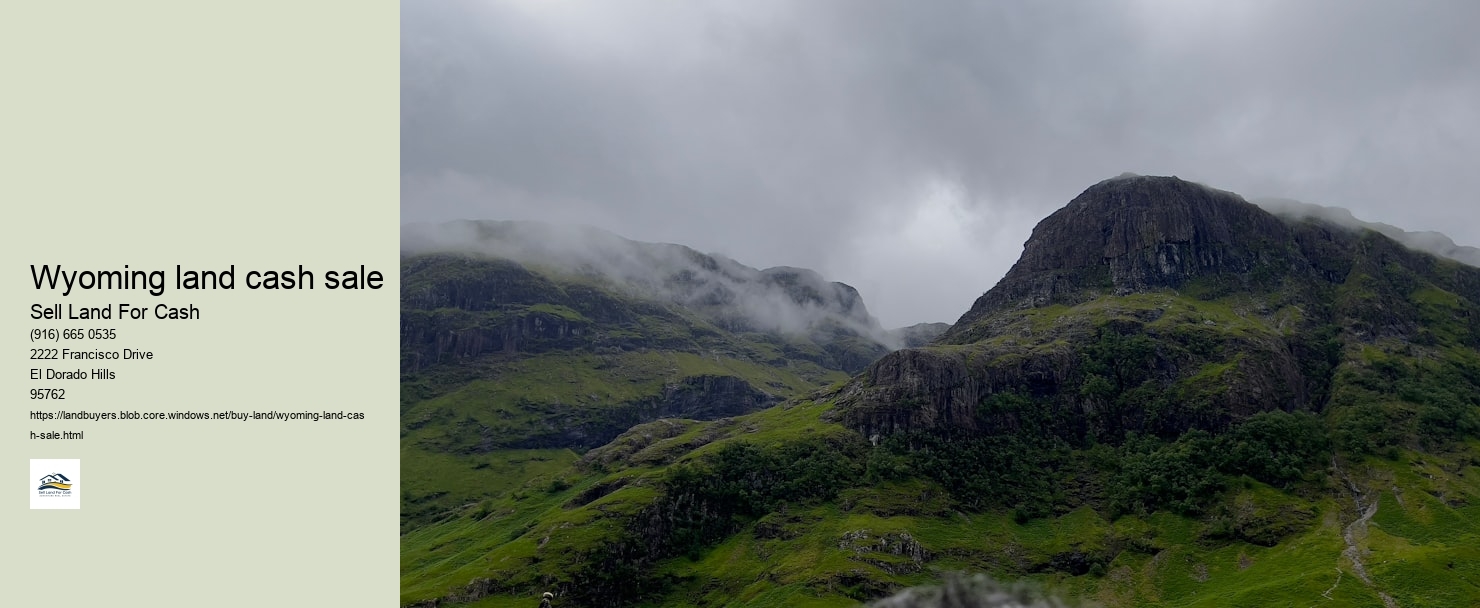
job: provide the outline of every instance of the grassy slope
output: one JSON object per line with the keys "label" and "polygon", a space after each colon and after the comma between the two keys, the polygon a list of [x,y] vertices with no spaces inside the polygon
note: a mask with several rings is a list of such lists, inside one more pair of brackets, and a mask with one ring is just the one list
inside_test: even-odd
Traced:
{"label": "grassy slope", "polygon": [[566,347],[540,352],[495,353],[460,363],[434,365],[402,376],[402,497],[403,531],[504,496],[526,483],[549,483],[578,457],[569,449],[508,449],[537,442],[566,426],[622,424],[636,404],[657,398],[667,387],[698,376],[733,376],[777,397],[794,396],[847,377],[804,358],[821,355],[821,348],[809,342],[759,334],[725,332],[685,309],[639,299],[593,279],[496,260],[474,260],[444,256],[429,256],[405,261],[407,301],[415,301],[417,294],[436,292],[439,285],[492,285],[489,297],[507,301],[487,311],[406,308],[402,315],[428,322],[443,332],[500,326],[532,312],[581,324],[585,334]]}
{"label": "grassy slope", "polygon": [[[1208,539],[1209,520],[1163,514],[1107,520],[1093,509],[1082,508],[1060,516],[1018,523],[1005,511],[968,514],[956,511],[942,492],[924,483],[887,484],[850,490],[835,500],[802,505],[745,524],[742,530],[702,553],[665,560],[658,570],[676,582],[653,606],[854,606],[865,588],[922,584],[950,570],[988,571],[1006,577],[1035,577],[1068,596],[1094,600],[1106,606],[1382,606],[1376,594],[1353,575],[1344,557],[1343,527],[1352,519],[1349,505],[1333,497],[1308,500],[1246,479],[1229,491],[1224,500],[1273,513],[1287,505],[1308,511],[1312,525],[1273,547]],[[1363,558],[1377,585],[1406,606],[1459,606],[1480,592],[1480,470],[1473,443],[1448,457],[1404,451],[1397,461],[1374,457],[1347,467],[1357,482],[1383,494],[1363,547],[1371,552]],[[422,584],[405,588],[404,601],[439,596],[447,587],[481,576],[538,581],[546,566],[531,558],[589,549],[617,531],[600,525],[605,515],[630,513],[655,496],[658,467],[636,467],[607,474],[568,469],[569,476],[581,478],[569,489],[552,493],[534,487],[523,501],[509,501],[510,513],[475,521],[472,513],[406,537],[403,559],[421,567],[404,573]],[[731,442],[782,443],[818,433],[845,431],[818,419],[827,404],[807,404],[744,416],[732,434],[686,455],[693,459]],[[1080,575],[1032,572],[1062,552],[1108,550],[1115,554],[1105,567]],[[929,554],[921,563],[865,542],[842,547],[845,537],[862,531],[870,538],[910,536]],[[590,486],[625,477],[640,480],[589,505],[570,510],[561,506]],[[529,600],[530,592],[487,597],[469,606],[503,606]],[[648,448],[691,441],[705,424]]]}
{"label": "grassy slope", "polygon": [[[1343,529],[1357,516],[1346,491],[1332,475],[1323,487],[1285,492],[1248,479],[1237,480],[1218,502],[1276,522],[1295,514],[1306,523],[1271,548],[1212,535],[1215,516],[1129,515],[1110,521],[1092,507],[1023,522],[1002,508],[966,514],[927,481],[862,485],[830,498],[789,505],[786,512],[741,520],[739,531],[700,551],[667,559],[654,569],[667,585],[650,606],[849,606],[882,589],[931,581],[940,571],[963,569],[1040,579],[1067,594],[1114,606],[1382,606],[1375,591],[1356,577],[1344,553]],[[439,597],[480,577],[504,581],[510,589],[470,604],[480,606],[521,605],[581,566],[573,561],[623,535],[623,522],[659,497],[671,458],[702,459],[728,443],[785,444],[848,431],[820,417],[831,405],[806,402],[744,416],[729,424],[697,423],[675,437],[658,440],[623,461],[634,464],[603,469],[574,466],[574,454],[548,460],[492,482],[468,473],[469,484],[492,489],[451,503],[487,496],[479,505],[403,536],[403,602]],[[1474,440],[1415,449],[1409,436],[1399,446],[1343,459],[1342,471],[1380,501],[1378,511],[1358,542],[1375,585],[1405,606],[1461,606],[1480,592],[1480,449]],[[1412,293],[1433,343],[1417,353],[1401,344],[1348,345],[1332,391],[1334,407],[1322,415],[1329,425],[1339,428],[1363,408],[1377,410],[1380,419],[1412,427],[1428,407],[1422,385],[1406,396],[1375,389],[1371,374],[1394,368],[1393,358],[1418,371],[1474,368],[1475,352],[1460,345],[1466,327],[1451,326],[1457,297],[1430,286]],[[1151,307],[1162,311],[1147,327],[1255,340],[1292,333],[1304,314],[1301,308],[1233,298],[1210,302],[1164,294],[1144,294],[1125,298],[1106,298],[1075,308],[1054,307],[1029,311],[993,340],[1041,344],[1063,324],[1096,325],[1113,318],[1138,318]],[[867,530],[867,538],[899,540],[905,532],[930,556],[919,561],[846,537]],[[1055,556],[1077,552],[1112,558],[1078,576],[1050,567]],[[623,479],[627,485],[587,505],[570,502],[588,489]],[[1194,385],[1225,376],[1226,369],[1213,364],[1190,376]],[[455,396],[441,405],[456,410]]]}
{"label": "grassy slope", "polygon": [[[1034,577],[1074,598],[1094,599],[1107,607],[1224,607],[1321,604],[1336,607],[1380,607],[1379,597],[1353,575],[1343,556],[1342,530],[1351,518],[1350,507],[1333,497],[1308,501],[1249,480],[1228,493],[1227,501],[1269,507],[1291,502],[1311,511],[1313,526],[1271,548],[1235,541],[1208,541],[1209,521],[1172,515],[1128,516],[1110,521],[1086,506],[1064,515],[1017,524],[1007,512],[960,513],[938,491],[925,484],[886,484],[849,492],[838,500],[793,507],[788,514],[748,522],[739,532],[696,556],[669,559],[658,569],[678,582],[653,607],[843,607],[857,604],[858,579],[880,586],[927,583],[945,570],[989,571],[1007,577]],[[1480,543],[1480,471],[1474,444],[1451,457],[1404,452],[1397,461],[1374,458],[1350,467],[1359,482],[1383,494],[1364,546],[1371,551],[1364,559],[1377,584],[1403,605],[1463,605],[1480,594]],[[427,567],[406,573],[426,582],[406,589],[405,601],[429,598],[474,577],[519,577],[529,571],[560,572],[529,561],[535,556],[589,549],[617,531],[598,524],[607,513],[630,513],[652,497],[658,467],[632,468],[612,473],[566,472],[580,481],[562,492],[528,487],[528,499],[507,501],[511,512],[476,521],[474,512],[407,537],[404,558]],[[769,444],[836,429],[814,419],[827,405],[817,404],[742,416],[736,433],[689,454],[695,458],[731,440]],[[1062,552],[1105,550],[1113,545],[1114,557],[1102,570],[1081,575],[1031,573]],[[844,537],[860,530],[875,538],[910,534],[930,555],[923,563],[865,545],[839,546]],[[594,484],[619,478],[645,479],[584,507],[564,509],[563,504]],[[527,594],[482,598],[477,607],[518,604]],[[691,441],[700,429],[650,446],[650,450]],[[1469,504],[1451,507],[1432,493]],[[425,572],[452,572],[433,581]],[[764,524],[781,533],[755,533]],[[938,505],[920,498],[933,493]]]}
{"label": "grassy slope", "polygon": [[[451,308],[406,310],[405,314],[431,319],[441,331],[497,326],[533,312],[583,324],[587,345],[532,353],[496,353],[454,365],[441,364],[410,373],[402,378],[402,437],[403,589],[406,598],[433,598],[486,572],[489,566],[480,556],[516,537],[542,513],[555,508],[595,482],[590,472],[571,468],[580,456],[572,449],[510,449],[503,447],[573,423],[596,424],[630,415],[631,405],[655,400],[669,387],[695,377],[731,376],[778,397],[791,397],[847,378],[810,360],[824,356],[820,347],[807,341],[720,330],[690,311],[636,299],[588,279],[498,262],[430,258],[409,262],[407,293],[424,293],[447,281],[471,285],[490,280],[504,281],[502,289],[528,300],[550,299],[571,305],[518,302],[479,312]],[[553,522],[556,529],[582,531],[575,536],[557,532],[556,546],[588,549],[598,544],[603,524],[577,519]],[[594,504],[598,516],[618,513],[624,504],[647,505],[653,494],[634,485]],[[571,306],[614,320],[599,323]],[[572,516],[588,517],[586,509]]]}
{"label": "grassy slope", "polygon": [[[486,374],[445,394],[413,404],[402,414],[403,435],[401,452],[403,515],[424,519],[480,501],[500,496],[532,478],[550,481],[559,469],[575,461],[576,453],[567,449],[482,451],[475,449],[485,435],[491,434],[504,442],[547,430],[552,416],[598,421],[615,405],[658,395],[665,385],[688,377],[704,375],[734,376],[779,395],[796,395],[815,386],[796,372],[729,358],[705,358],[694,354],[650,351],[603,355],[563,352],[549,353],[503,361],[485,361]],[[833,381],[844,376],[805,364],[804,373]]]}

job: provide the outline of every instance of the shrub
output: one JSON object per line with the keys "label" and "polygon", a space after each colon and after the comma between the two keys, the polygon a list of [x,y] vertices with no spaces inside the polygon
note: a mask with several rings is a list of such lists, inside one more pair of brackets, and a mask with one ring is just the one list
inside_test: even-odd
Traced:
{"label": "shrub", "polygon": [[1314,415],[1304,412],[1291,413],[1276,411],[1257,414],[1242,423],[1229,434],[1219,438],[1217,452],[1222,470],[1233,475],[1244,474],[1271,485],[1288,487],[1292,483],[1302,480],[1308,471],[1320,466],[1330,455],[1331,443],[1324,423]]}

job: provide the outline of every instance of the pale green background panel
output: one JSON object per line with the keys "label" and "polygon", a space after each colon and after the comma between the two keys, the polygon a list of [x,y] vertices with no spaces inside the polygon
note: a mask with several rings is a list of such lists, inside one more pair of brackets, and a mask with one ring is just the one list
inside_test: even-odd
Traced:
{"label": "pale green background panel", "polygon": [[[0,278],[0,485],[5,572],[0,605],[97,606],[395,606],[397,599],[397,434],[399,6],[396,2],[87,2],[10,2],[0,9],[0,74],[4,75],[0,120],[0,199],[4,206],[4,266]],[[30,328],[117,327],[120,346],[154,351],[154,362],[115,362],[116,381],[69,383],[65,410],[356,410],[369,414],[363,422],[122,421],[45,423],[28,420],[30,409],[58,409],[28,399]],[[32,288],[30,264],[109,270],[237,267],[237,290],[217,292],[92,292],[64,297]],[[196,305],[204,313],[201,321],[34,322],[28,317],[31,303]],[[86,499],[80,511],[30,511],[29,458],[81,458]],[[294,268],[301,263],[321,280],[314,291],[256,292],[239,285],[248,270]],[[324,290],[323,272],[364,266],[384,272],[388,285],[377,293]],[[29,430],[84,430],[83,441],[32,442]]]}

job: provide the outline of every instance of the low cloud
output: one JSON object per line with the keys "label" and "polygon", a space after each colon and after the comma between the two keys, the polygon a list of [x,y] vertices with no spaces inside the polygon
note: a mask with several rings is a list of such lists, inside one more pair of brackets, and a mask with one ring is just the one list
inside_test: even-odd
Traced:
{"label": "low cloud", "polygon": [[1092,184],[1125,171],[1182,177],[1249,197],[1278,196],[1342,207],[1361,217],[1418,230],[1442,230],[1461,243],[1480,244],[1475,193],[1480,192],[1480,70],[1479,3],[1463,0],[1398,3],[1379,0],[1180,2],[1071,0],[1050,3],[896,2],[857,0],[714,2],[564,2],[451,0],[402,3],[402,220],[507,219],[592,224],[640,241],[681,243],[760,266],[799,266],[858,287],[887,326],[955,320],[1014,263],[1034,224]]}
{"label": "low cloud", "polygon": [[726,330],[806,335],[843,330],[874,341],[890,349],[900,347],[899,338],[885,330],[871,314],[856,290],[845,284],[829,281],[812,270],[788,267],[757,269],[720,255],[704,254],[683,245],[638,242],[589,226],[507,221],[462,222],[403,225],[402,246],[403,254],[468,253],[512,260],[539,269],[595,280],[642,297],[673,302],[700,313]]}
{"label": "low cloud", "polygon": [[1249,201],[1277,215],[1298,219],[1308,218],[1321,220],[1353,230],[1371,230],[1384,235],[1412,249],[1425,252],[1480,268],[1480,248],[1458,245],[1447,235],[1433,231],[1414,232],[1384,223],[1364,221],[1357,218],[1348,209],[1320,206],[1291,199],[1266,198]]}

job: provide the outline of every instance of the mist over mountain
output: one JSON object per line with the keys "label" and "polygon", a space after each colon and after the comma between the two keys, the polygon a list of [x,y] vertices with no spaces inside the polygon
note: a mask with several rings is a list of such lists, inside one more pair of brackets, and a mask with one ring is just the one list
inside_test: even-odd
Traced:
{"label": "mist over mountain", "polygon": [[684,245],[637,242],[593,227],[519,221],[463,221],[438,224],[413,224],[402,227],[402,254],[469,253],[512,260],[519,263],[602,280],[638,295],[670,301],[700,312],[722,328],[731,331],[760,331],[798,335],[849,331],[892,351],[904,344],[900,337],[884,329],[868,310],[856,289],[843,283],[828,281],[813,270],[789,267],[753,268],[721,255],[702,253]]}
{"label": "mist over mountain", "polygon": [[[705,421],[747,414],[845,378],[898,347],[921,345],[944,330],[945,324],[923,324],[890,332],[880,327],[852,286],[826,280],[814,271],[795,267],[751,268],[723,256],[708,255],[680,245],[636,242],[595,228],[527,222],[465,221],[403,228],[400,348],[405,422],[403,464],[419,473],[418,464],[448,457],[477,458],[507,450],[588,450],[603,446],[631,428],[669,417]],[[464,494],[433,490],[410,494],[402,514],[408,526],[440,512]],[[473,497],[488,490],[470,487]]]}
{"label": "mist over mountain", "polygon": [[[548,592],[556,608],[997,608],[1065,605],[1110,608],[1476,608],[1480,592],[1480,267],[1480,228],[1473,204],[1480,153],[1480,3],[1471,1],[1069,2],[404,3],[402,18],[402,222],[520,218],[601,228],[472,221],[408,230],[402,265],[401,605],[405,608],[532,608]],[[1246,197],[1252,192],[1345,207],[1347,211]]]}
{"label": "mist over mountain", "polygon": [[1347,209],[1336,207],[1322,206],[1285,198],[1260,198],[1249,201],[1279,216],[1294,219],[1317,219],[1355,230],[1372,230],[1390,238],[1410,248],[1461,262],[1473,266],[1480,266],[1480,248],[1458,245],[1447,234],[1431,231],[1409,231],[1385,223],[1369,222],[1358,219]]}
{"label": "mist over mountain", "polygon": [[912,348],[924,346],[931,343],[947,331],[952,326],[948,323],[935,323],[921,323],[889,331],[903,348]]}
{"label": "mist over mountain", "polygon": [[402,605],[420,608],[513,604],[548,590],[569,606],[748,606],[967,605],[997,592],[962,584],[933,585],[947,572],[974,572],[1050,585],[1053,596],[1128,608],[1206,605],[1465,606],[1480,590],[1473,577],[1480,516],[1480,269],[1455,260],[1467,251],[1442,238],[1352,220],[1339,210],[1284,205],[1278,215],[1233,193],[1173,177],[1126,174],[1091,185],[1036,225],[1013,267],[956,321],[884,331],[869,315],[856,291],[799,268],[758,269],[681,246],[633,242],[599,230],[509,222],[472,222],[408,228],[403,263]]}

